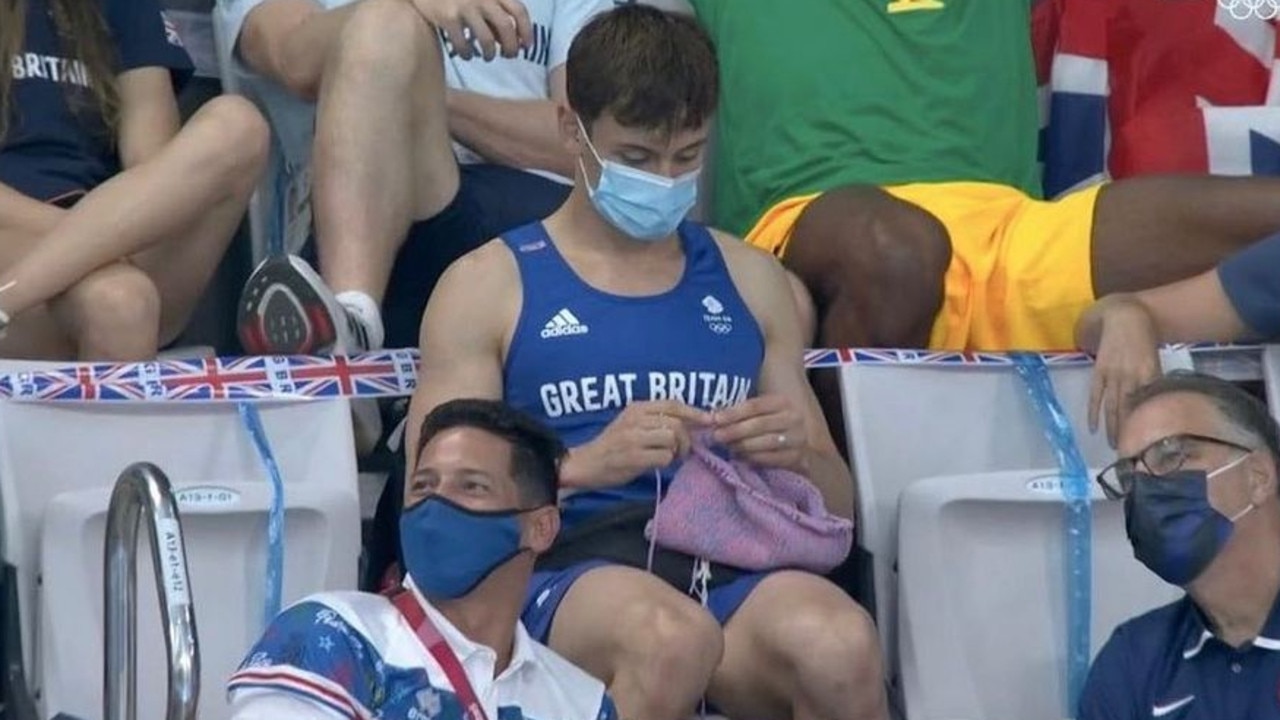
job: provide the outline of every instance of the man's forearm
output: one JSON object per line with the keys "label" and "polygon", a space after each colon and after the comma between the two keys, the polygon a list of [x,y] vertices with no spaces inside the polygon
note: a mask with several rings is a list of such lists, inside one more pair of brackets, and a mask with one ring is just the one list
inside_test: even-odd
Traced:
{"label": "man's forearm", "polygon": [[[1158,343],[1200,342],[1235,342],[1267,335],[1267,321],[1262,315],[1269,312],[1272,318],[1280,318],[1280,314],[1270,309],[1267,292],[1280,301],[1280,285],[1273,267],[1263,262],[1264,258],[1241,258],[1261,263],[1249,280],[1229,273],[1223,277],[1223,266],[1171,284],[1133,293],[1117,293],[1102,298],[1089,307],[1076,324],[1076,344],[1086,352],[1096,353],[1108,326],[1126,327],[1132,322],[1152,324]],[[1255,311],[1250,313],[1254,327],[1242,317],[1241,308],[1248,309],[1250,300]],[[1273,329],[1280,331],[1280,325],[1271,325]],[[1247,262],[1236,266],[1249,268]]]}
{"label": "man's forearm", "polygon": [[828,512],[847,519],[853,519],[856,507],[855,490],[851,471],[843,460],[838,454],[811,449],[806,459],[807,469],[806,475],[822,494]]}
{"label": "man's forearm", "polygon": [[453,137],[489,161],[517,168],[549,171],[565,177],[574,177],[574,162],[559,136],[555,103],[551,100],[512,100],[496,98],[476,93],[451,89],[448,93],[448,111],[450,132]]}

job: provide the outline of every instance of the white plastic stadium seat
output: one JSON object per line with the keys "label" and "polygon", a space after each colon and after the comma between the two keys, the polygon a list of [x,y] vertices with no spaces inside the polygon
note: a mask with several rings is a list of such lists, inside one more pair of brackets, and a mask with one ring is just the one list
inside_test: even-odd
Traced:
{"label": "white plastic stadium seat", "polygon": [[[168,475],[177,493],[186,541],[202,664],[200,718],[214,720],[228,716],[222,686],[261,631],[266,572],[266,528],[271,489],[264,469],[233,404],[170,402],[114,404],[0,402],[0,505],[4,506],[4,558],[17,567],[25,663],[44,718],[62,712],[83,718],[101,715],[103,631],[102,567],[105,515],[110,491],[120,470],[139,459],[154,462]],[[360,536],[356,470],[348,403],[342,399],[260,404],[262,419],[285,483],[285,556],[282,600],[285,604],[321,589],[351,589],[356,586]],[[161,717],[165,692],[165,655],[146,540],[139,540],[138,690],[140,718]],[[3,363],[0,371],[14,372],[13,363]]]}
{"label": "white plastic stadium seat", "polygon": [[[859,502],[857,523],[861,544],[873,554],[877,620],[890,671],[895,668],[896,580],[894,568],[898,558],[897,516],[900,492],[917,480],[944,475],[1055,467],[1055,458],[1016,370],[1010,365],[869,364],[857,363],[840,368],[847,437],[853,462]],[[1071,418],[1086,463],[1101,467],[1113,456],[1103,435],[1089,435],[1085,421],[1091,365],[1051,366],[1050,374],[1061,402]]]}
{"label": "white plastic stadium seat", "polygon": [[[891,679],[898,676],[897,608],[899,542],[898,523],[899,498],[904,489],[922,478],[1056,467],[1056,459],[1016,368],[1010,364],[918,362],[922,358],[939,358],[942,352],[859,352],[857,357],[868,361],[842,365],[839,370],[848,447],[852,458],[859,501],[858,518],[860,543],[873,555],[877,621]],[[1073,426],[1085,463],[1096,468],[1115,459],[1103,433],[1091,434],[1087,428],[1087,406],[1092,364],[1049,364],[1049,372],[1060,401]],[[1269,372],[1271,405],[1280,413],[1280,350],[1268,348],[1269,370],[1265,370],[1257,347],[1195,348],[1192,361],[1195,369],[1235,381],[1260,379]],[[1178,364],[1177,353],[1163,352],[1162,362]],[[896,362],[873,362],[877,358],[896,357]]]}
{"label": "white plastic stadium seat", "polygon": [[[1065,693],[1067,613],[1063,509],[1054,471],[1025,471],[940,477],[915,482],[902,493],[899,552],[899,652],[907,716],[912,720],[1055,720],[1065,716]],[[1134,559],[1124,531],[1123,503],[1106,500],[1095,490],[1093,502],[1091,648],[1095,655],[1115,627],[1128,618],[1178,598],[1180,590],[1161,581]]]}
{"label": "white plastic stadium seat", "polygon": [[1263,371],[1267,394],[1266,395],[1268,404],[1273,416],[1280,420],[1280,345],[1271,345],[1264,348],[1263,359]]}

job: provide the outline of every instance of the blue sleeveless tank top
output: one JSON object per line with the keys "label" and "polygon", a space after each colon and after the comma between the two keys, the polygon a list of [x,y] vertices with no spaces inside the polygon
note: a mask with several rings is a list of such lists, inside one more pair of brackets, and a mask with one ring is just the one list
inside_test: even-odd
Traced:
{"label": "blue sleeveless tank top", "polygon": [[[716,241],[704,226],[686,221],[677,229],[685,256],[684,273],[674,288],[658,295],[635,297],[613,295],[590,286],[577,275],[560,254],[540,222],[505,233],[503,239],[516,257],[523,288],[522,308],[504,366],[504,400],[551,426],[570,448],[592,441],[632,401],[674,399],[707,410],[734,405],[754,395],[764,352],[763,333],[735,287]],[[659,478],[665,488],[676,468],[672,465],[655,475],[647,472],[624,486],[575,492],[562,500],[563,522],[567,528],[622,501],[653,500]]]}

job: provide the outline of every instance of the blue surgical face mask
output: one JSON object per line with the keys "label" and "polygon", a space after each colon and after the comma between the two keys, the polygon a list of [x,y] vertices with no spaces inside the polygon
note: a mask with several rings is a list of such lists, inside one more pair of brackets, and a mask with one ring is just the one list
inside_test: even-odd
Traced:
{"label": "blue surgical face mask", "polygon": [[1208,498],[1208,480],[1240,464],[1246,455],[1210,473],[1202,470],[1184,470],[1158,476],[1146,473],[1135,473],[1132,490],[1125,500],[1126,531],[1133,546],[1135,557],[1153,572],[1171,585],[1186,586],[1202,574],[1217,556],[1230,538],[1236,521],[1256,507],[1251,503],[1232,517],[1226,517],[1212,507]]}
{"label": "blue surgical face mask", "polygon": [[431,495],[403,512],[400,521],[401,549],[406,571],[420,591],[428,598],[455,599],[467,595],[498,567],[521,552],[519,515],[521,510],[482,512],[470,510],[437,495]]}
{"label": "blue surgical face mask", "polygon": [[[594,189],[587,183],[588,194],[597,211],[617,229],[632,238],[644,241],[658,241],[670,236],[696,203],[700,170],[695,170],[674,179],[642,171],[601,157],[588,137],[580,118],[578,124],[584,141],[601,167],[600,180]],[[579,162],[586,183],[586,171],[579,157]]]}

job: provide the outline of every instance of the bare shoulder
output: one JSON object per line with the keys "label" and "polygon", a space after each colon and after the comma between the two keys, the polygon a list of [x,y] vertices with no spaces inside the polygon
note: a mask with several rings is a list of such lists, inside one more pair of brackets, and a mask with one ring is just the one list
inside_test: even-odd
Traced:
{"label": "bare shoulder", "polygon": [[[515,259],[507,245],[501,239],[494,239],[460,257],[449,266],[441,277],[436,293],[451,296],[470,297],[480,295],[492,297],[511,294],[514,289],[518,289],[519,274]],[[512,282],[518,283],[512,289]],[[437,298],[433,295],[432,302]]]}
{"label": "bare shoulder", "polygon": [[496,338],[512,327],[519,312],[521,289],[520,277],[515,258],[504,242],[496,238],[466,254],[451,264],[438,281],[429,301],[422,325],[423,341],[431,334],[430,329],[450,328],[449,335],[456,339],[459,331],[471,336],[479,333]]}
{"label": "bare shoulder", "polygon": [[732,272],[742,271],[768,274],[783,272],[781,263],[772,255],[727,232],[707,226],[707,228],[716,242]]}
{"label": "bare shoulder", "polygon": [[708,228],[720,249],[735,286],[752,313],[762,325],[770,325],[774,319],[790,317],[793,312],[791,307],[793,303],[785,269],[779,260],[772,255],[728,233],[712,228]]}

